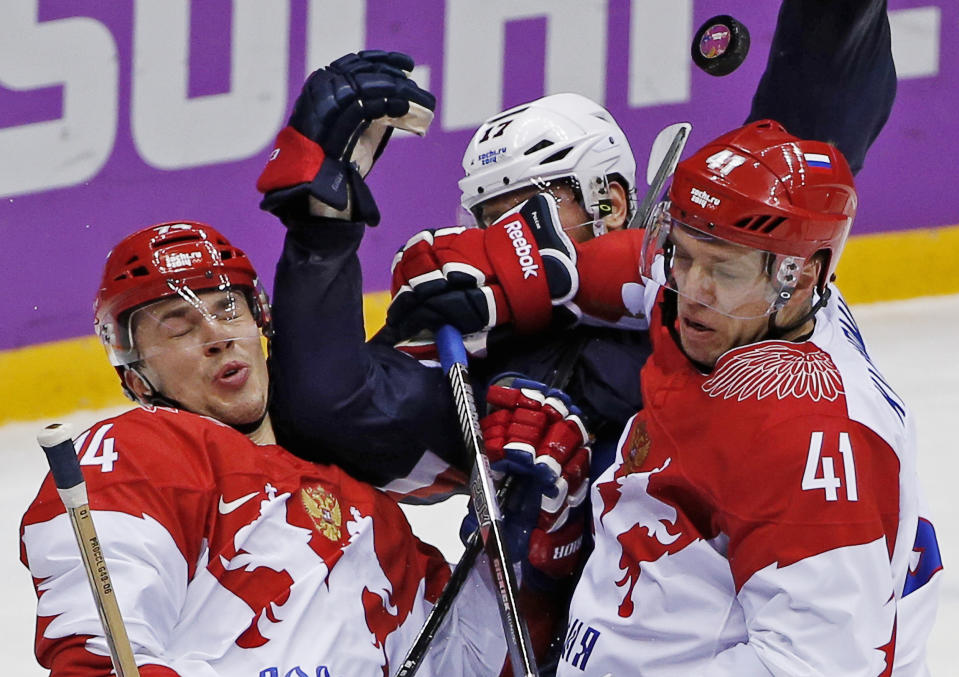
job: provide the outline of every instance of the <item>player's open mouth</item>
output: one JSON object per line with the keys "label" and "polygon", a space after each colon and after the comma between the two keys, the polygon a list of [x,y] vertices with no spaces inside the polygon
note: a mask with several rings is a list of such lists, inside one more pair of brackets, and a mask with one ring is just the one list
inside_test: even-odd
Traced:
{"label": "player's open mouth", "polygon": [[214,380],[218,383],[231,387],[240,387],[245,384],[249,376],[249,369],[246,364],[239,362],[230,362],[222,367],[217,373]]}

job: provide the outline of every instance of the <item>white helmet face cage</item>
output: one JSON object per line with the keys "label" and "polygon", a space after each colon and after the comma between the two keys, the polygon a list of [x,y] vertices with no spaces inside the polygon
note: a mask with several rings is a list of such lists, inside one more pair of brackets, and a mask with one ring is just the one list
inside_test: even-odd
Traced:
{"label": "white helmet face cage", "polygon": [[618,174],[625,183],[630,214],[635,213],[635,160],[624,133],[605,109],[589,99],[578,94],[564,93],[545,97],[493,116],[482,124],[471,139],[463,159],[464,178],[459,181],[462,206],[473,215],[481,202],[529,186],[547,187],[553,181],[566,178],[581,196],[584,208],[600,226],[597,233],[604,232],[603,218],[609,213],[609,176]]}
{"label": "white helmet face cage", "polygon": [[727,241],[708,232],[707,228],[682,222],[669,214],[670,203],[666,201],[656,207],[646,226],[640,261],[640,272],[643,277],[659,283],[696,304],[705,306],[734,319],[753,319],[766,316],[779,310],[791,299],[804,263],[802,258],[780,254]]}

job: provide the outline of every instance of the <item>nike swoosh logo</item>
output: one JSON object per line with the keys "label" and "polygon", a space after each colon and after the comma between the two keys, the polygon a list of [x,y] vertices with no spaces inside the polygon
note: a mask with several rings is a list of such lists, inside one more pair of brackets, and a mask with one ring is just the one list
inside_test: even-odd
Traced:
{"label": "nike swoosh logo", "polygon": [[219,499],[219,506],[218,504],[219,513],[224,515],[234,511],[248,501],[258,495],[259,492],[254,492],[249,494],[228,502],[225,502],[222,494]]}

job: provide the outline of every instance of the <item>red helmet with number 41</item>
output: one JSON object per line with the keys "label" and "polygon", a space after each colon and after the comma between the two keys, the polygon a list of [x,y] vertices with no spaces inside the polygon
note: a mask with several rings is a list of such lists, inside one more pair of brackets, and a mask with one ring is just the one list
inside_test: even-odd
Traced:
{"label": "red helmet with number 41", "polygon": [[742,127],[716,139],[677,166],[667,201],[659,205],[649,221],[643,256],[643,272],[648,275],[652,257],[666,245],[671,225],[679,224],[702,235],[770,254],[768,274],[775,287],[769,312],[773,312],[788,300],[798,278],[796,273],[803,263],[822,251],[825,259],[816,285],[821,294],[832,279],[856,211],[857,197],[852,174],[844,157],[834,146],[823,142],[800,139],[790,134],[778,122],[763,120]]}
{"label": "red helmet with number 41", "polygon": [[236,291],[244,295],[260,329],[268,333],[270,320],[268,301],[250,261],[242,250],[232,244],[214,228],[198,222],[183,221],[163,223],[143,229],[124,238],[108,255],[94,307],[96,332],[106,349],[112,364],[119,368],[136,363],[141,357],[133,340],[130,318],[134,311],[154,302],[175,296],[182,298],[192,305],[201,305],[199,293],[214,290],[224,292]]}

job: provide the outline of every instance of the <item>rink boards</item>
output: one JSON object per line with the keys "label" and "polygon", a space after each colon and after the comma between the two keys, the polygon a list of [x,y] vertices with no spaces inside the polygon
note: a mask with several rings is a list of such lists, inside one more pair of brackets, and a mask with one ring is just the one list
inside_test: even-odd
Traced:
{"label": "rink boards", "polygon": [[[4,405],[0,410],[0,423],[56,416],[80,409],[95,409],[124,403],[116,377],[95,337],[90,336],[42,344],[0,353],[0,400]],[[959,226],[864,235],[850,238],[837,273],[840,288],[851,303],[858,304],[923,296],[959,293]],[[389,299],[388,291],[367,293],[363,298],[368,333],[381,326]]]}

